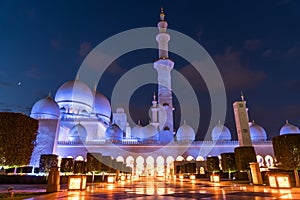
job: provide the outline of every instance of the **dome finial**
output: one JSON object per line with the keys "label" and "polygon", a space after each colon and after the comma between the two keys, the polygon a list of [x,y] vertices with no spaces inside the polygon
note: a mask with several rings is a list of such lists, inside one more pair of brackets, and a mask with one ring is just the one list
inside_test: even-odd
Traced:
{"label": "dome finial", "polygon": [[290,121],[286,120],[286,124],[290,123],[288,122]]}
{"label": "dome finial", "polygon": [[153,101],[156,101],[156,94],[154,90],[153,97]]}
{"label": "dome finial", "polygon": [[52,98],[51,97],[51,92],[49,92],[48,95],[48,97]]}
{"label": "dome finial", "polygon": [[165,16],[163,7],[161,6],[160,20],[163,21],[164,21],[164,18]]}
{"label": "dome finial", "polygon": [[138,121],[138,125],[141,125],[141,121],[139,119]]}
{"label": "dome finial", "polygon": [[241,98],[243,102],[245,98],[244,99],[244,95],[242,91],[241,92]]}
{"label": "dome finial", "polygon": [[252,120],[252,123],[255,124],[255,120]]}

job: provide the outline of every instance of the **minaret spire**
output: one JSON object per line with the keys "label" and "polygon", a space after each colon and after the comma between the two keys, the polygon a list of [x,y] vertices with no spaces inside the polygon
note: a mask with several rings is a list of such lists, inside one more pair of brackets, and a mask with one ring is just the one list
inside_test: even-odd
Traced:
{"label": "minaret spire", "polygon": [[241,92],[241,100],[244,101],[245,97],[244,99],[244,95],[242,91]]}
{"label": "minaret spire", "polygon": [[164,13],[163,7],[161,7],[160,20],[163,21],[164,21],[165,14]]}
{"label": "minaret spire", "polygon": [[173,131],[173,104],[172,99],[171,76],[171,70],[173,69],[174,63],[173,61],[169,59],[168,50],[168,43],[170,39],[170,35],[167,32],[168,23],[165,19],[165,13],[163,8],[161,6],[160,20],[157,25],[158,29],[158,33],[156,36],[156,40],[158,43],[158,49],[159,59],[154,63],[154,67],[157,71],[158,75],[158,91],[157,95],[159,107],[165,111],[161,110],[160,109],[158,118],[159,122],[159,130],[168,130]]}

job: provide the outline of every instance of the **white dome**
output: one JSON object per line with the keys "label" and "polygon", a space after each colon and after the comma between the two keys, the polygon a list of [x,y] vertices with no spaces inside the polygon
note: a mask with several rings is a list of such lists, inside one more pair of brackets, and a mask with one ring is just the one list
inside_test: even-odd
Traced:
{"label": "white dome", "polygon": [[300,133],[300,131],[298,127],[292,124],[287,121],[286,120],[285,126],[284,124],[280,130],[280,135],[286,134],[299,133]]}
{"label": "white dome", "polygon": [[58,104],[50,97],[50,94],[48,97],[41,99],[34,104],[31,111],[31,117],[37,119],[42,119],[40,118],[47,119],[58,119],[60,115],[60,112]]}
{"label": "white dome", "polygon": [[213,141],[227,141],[231,140],[231,133],[229,129],[225,126],[219,123],[219,124],[215,126],[212,130],[211,135]]}
{"label": "white dome", "polygon": [[194,130],[192,130],[194,129],[185,123],[187,122],[184,122],[184,124],[180,126],[176,134],[176,137],[178,141],[183,140],[187,140],[192,141],[190,140],[195,140],[195,135],[196,135]]}
{"label": "white dome", "polygon": [[249,129],[250,127],[250,132],[251,140],[254,141],[259,141],[263,140],[263,141],[267,140],[267,135],[265,129],[261,126],[257,124],[253,121],[250,126]]}
{"label": "white dome", "polygon": [[76,124],[78,125],[73,126],[69,132],[69,136],[68,137],[70,141],[76,142],[85,141],[87,136],[87,132],[86,128],[82,125],[80,124]]}
{"label": "white dome", "polygon": [[77,80],[73,81],[69,81],[63,84],[57,91],[55,96],[55,100],[58,104],[60,108],[67,106],[68,107],[83,109],[89,112],[90,112],[94,101],[93,94],[88,85],[87,86],[84,82]]}
{"label": "white dome", "polygon": [[109,118],[111,117],[111,108],[109,100],[102,94],[98,92],[96,92],[94,102],[94,113],[96,113],[98,115],[103,116]]}
{"label": "white dome", "polygon": [[116,124],[111,124],[113,125],[109,126],[105,132],[106,137],[110,139],[115,139],[119,140],[123,138],[123,133],[119,126]]}
{"label": "white dome", "polygon": [[138,124],[132,128],[131,133],[132,137],[135,138],[144,138],[144,134],[143,127],[139,124]]}
{"label": "white dome", "polygon": [[146,125],[148,126],[143,127],[143,135],[146,140],[146,138],[153,139],[157,139],[158,135],[157,134],[158,132],[154,126],[150,124]]}

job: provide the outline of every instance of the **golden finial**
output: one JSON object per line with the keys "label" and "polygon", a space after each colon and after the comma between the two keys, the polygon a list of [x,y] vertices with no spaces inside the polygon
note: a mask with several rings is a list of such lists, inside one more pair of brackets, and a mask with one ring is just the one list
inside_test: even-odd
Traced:
{"label": "golden finial", "polygon": [[242,91],[241,93],[241,98],[243,102],[244,100],[244,95]]}
{"label": "golden finial", "polygon": [[164,13],[163,7],[161,7],[161,11],[160,16],[161,21],[164,21],[165,14]]}

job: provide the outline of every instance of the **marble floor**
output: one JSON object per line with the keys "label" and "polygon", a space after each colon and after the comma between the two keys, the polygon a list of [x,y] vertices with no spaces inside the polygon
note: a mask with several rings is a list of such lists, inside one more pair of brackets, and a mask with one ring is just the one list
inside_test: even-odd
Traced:
{"label": "marble floor", "polygon": [[[111,184],[105,183],[98,183],[88,186],[87,191],[67,191],[63,186],[60,192],[38,196],[29,199],[35,200],[50,199],[66,199],[70,200],[101,199],[231,199],[239,199],[237,200],[250,199],[256,200],[263,199],[300,199],[300,188],[284,189],[272,189],[268,186],[254,186],[247,184],[238,183],[231,182],[211,183],[207,181],[183,179],[184,180],[174,179],[166,179],[162,177],[141,177],[130,181],[122,181]],[[36,190],[42,191],[41,186]]]}

